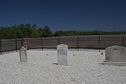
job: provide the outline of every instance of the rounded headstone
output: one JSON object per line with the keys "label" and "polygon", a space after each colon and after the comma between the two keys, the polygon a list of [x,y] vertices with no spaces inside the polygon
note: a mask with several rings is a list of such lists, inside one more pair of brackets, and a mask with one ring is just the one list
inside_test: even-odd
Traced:
{"label": "rounded headstone", "polygon": [[121,46],[115,45],[110,47],[107,47],[105,50],[106,61],[117,62],[126,62],[126,48]]}

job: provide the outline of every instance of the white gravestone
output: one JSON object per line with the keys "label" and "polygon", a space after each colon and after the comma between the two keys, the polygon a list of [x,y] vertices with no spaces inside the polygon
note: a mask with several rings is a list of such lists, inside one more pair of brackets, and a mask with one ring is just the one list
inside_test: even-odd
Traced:
{"label": "white gravestone", "polygon": [[102,64],[112,65],[121,66],[125,66],[126,64],[126,48],[121,46],[115,45],[116,46],[107,47],[105,50],[105,60]]}
{"label": "white gravestone", "polygon": [[68,50],[68,46],[64,44],[61,44],[57,46],[57,50],[58,58],[57,60],[59,65],[68,65],[67,62],[67,56]]}
{"label": "white gravestone", "polygon": [[106,61],[115,62],[126,62],[126,48],[121,46],[115,45],[116,46],[107,47],[105,51]]}
{"label": "white gravestone", "polygon": [[27,49],[23,47],[22,47],[19,52],[20,58],[20,62],[27,62]]}

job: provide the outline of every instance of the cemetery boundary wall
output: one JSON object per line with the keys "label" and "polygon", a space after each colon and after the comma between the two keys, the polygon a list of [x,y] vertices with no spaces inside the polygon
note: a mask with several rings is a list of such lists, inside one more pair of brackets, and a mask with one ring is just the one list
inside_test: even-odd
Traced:
{"label": "cemetery boundary wall", "polygon": [[[27,49],[42,49],[42,50],[46,48],[48,49],[52,49],[52,48],[56,49],[57,45],[62,44],[67,44],[69,48],[82,49],[80,48],[85,49],[103,49],[109,46],[117,45],[122,46],[126,46],[126,35],[87,35],[83,36],[65,36],[53,37],[49,37],[33,38],[25,38],[27,41]],[[21,39],[17,38],[13,39],[0,39],[0,52],[2,55],[2,52],[11,51],[16,51],[20,49],[21,47]]]}

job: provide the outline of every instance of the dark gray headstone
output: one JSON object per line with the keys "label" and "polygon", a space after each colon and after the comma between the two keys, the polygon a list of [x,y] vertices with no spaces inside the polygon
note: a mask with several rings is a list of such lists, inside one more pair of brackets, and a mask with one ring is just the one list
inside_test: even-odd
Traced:
{"label": "dark gray headstone", "polygon": [[27,62],[27,49],[23,47],[22,47],[19,52],[20,58],[20,62]]}
{"label": "dark gray headstone", "polygon": [[61,44],[57,46],[57,50],[58,58],[57,60],[59,65],[68,65],[67,60],[68,47],[68,46],[64,44]]}

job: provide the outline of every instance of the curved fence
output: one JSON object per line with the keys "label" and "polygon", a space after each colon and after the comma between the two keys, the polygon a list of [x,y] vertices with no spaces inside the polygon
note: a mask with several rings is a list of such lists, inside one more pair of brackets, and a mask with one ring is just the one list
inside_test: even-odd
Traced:
{"label": "curved fence", "polygon": [[[109,46],[115,45],[126,46],[125,43],[126,45],[126,35],[86,35],[84,36],[71,36],[55,37],[50,37],[34,38],[25,38],[27,41],[27,45],[28,43],[27,48],[30,49],[37,49],[52,48],[56,48],[58,44],[66,44],[70,47],[68,48],[73,48],[77,49],[84,48],[99,49],[103,49]],[[0,50],[1,54],[3,52],[16,50],[16,51],[20,49],[21,47],[21,39],[15,38],[17,39],[0,39]]]}

